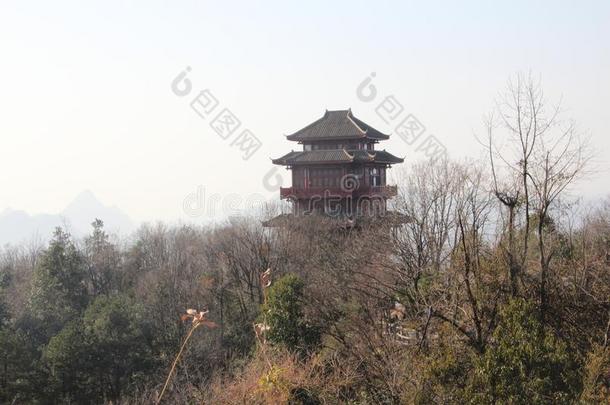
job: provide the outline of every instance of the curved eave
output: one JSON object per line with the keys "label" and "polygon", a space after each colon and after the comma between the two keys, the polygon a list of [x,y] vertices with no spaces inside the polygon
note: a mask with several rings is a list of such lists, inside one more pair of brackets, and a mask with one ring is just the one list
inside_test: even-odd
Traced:
{"label": "curved eave", "polygon": [[398,164],[403,163],[404,161],[403,159],[400,159],[396,160],[377,160],[373,161],[376,163],[389,164],[387,165]]}
{"label": "curved eave", "polygon": [[384,159],[375,159],[375,162],[382,163],[393,164],[397,164],[405,162],[403,158],[394,157],[396,158]]}
{"label": "curved eave", "polygon": [[[383,133],[375,128],[365,123],[352,115],[350,119],[358,128],[362,130],[362,126],[366,126],[367,128],[365,131],[366,135],[369,139],[376,140],[387,140],[391,137],[389,136],[391,135]],[[376,134],[374,136],[370,136],[370,131]]]}
{"label": "curved eave", "polygon": [[341,165],[350,164],[354,162],[352,161],[340,160],[337,160],[333,161],[316,161],[288,162],[287,165],[290,166],[295,166],[316,165]]}
{"label": "curved eave", "polygon": [[404,159],[398,158],[396,159],[387,159],[379,160],[381,159],[360,160],[356,159],[350,160],[337,160],[331,161],[327,160],[321,161],[295,161],[279,159],[272,160],[272,163],[276,165],[289,166],[319,165],[325,164],[329,165],[333,164],[338,164],[367,163],[375,163],[392,165],[393,164],[399,164],[404,162]]}
{"label": "curved eave", "polygon": [[358,150],[348,150],[342,149],[338,156],[329,156],[322,153],[321,157],[314,155],[325,151],[292,151],[285,155],[276,159],[272,159],[272,163],[277,165],[292,166],[303,165],[334,164],[348,164],[357,163],[361,164],[374,163],[385,164],[389,165],[394,164],[403,163],[404,159],[395,156],[385,150],[372,153],[368,151]]}
{"label": "curved eave", "polygon": [[354,160],[334,160],[312,161],[296,161],[290,160],[276,159],[271,161],[273,164],[287,166],[293,166],[316,165],[333,165],[350,164],[354,162]]}

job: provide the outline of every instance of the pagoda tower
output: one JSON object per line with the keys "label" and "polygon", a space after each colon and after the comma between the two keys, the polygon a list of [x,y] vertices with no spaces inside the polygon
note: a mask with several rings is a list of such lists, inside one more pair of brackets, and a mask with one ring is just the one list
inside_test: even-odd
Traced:
{"label": "pagoda tower", "polygon": [[291,135],[287,135],[287,139],[302,145],[302,150],[293,151],[279,158],[272,160],[273,164],[286,166],[292,173],[292,187],[280,188],[280,198],[292,201],[293,215],[323,214],[335,218],[351,221],[364,217],[375,217],[385,214],[387,210],[387,200],[397,195],[397,187],[386,183],[388,169],[394,164],[401,163],[405,160],[385,151],[376,149],[376,143],[389,139],[389,135],[384,134],[355,117],[350,110],[326,111],[321,118]]}

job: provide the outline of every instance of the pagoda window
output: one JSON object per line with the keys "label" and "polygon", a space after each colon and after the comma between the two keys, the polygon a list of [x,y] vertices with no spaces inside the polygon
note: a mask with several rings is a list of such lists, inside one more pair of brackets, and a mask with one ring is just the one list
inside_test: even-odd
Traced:
{"label": "pagoda window", "polygon": [[312,149],[312,145],[310,144],[304,144],[303,146],[303,150],[306,151],[311,151]]}
{"label": "pagoda window", "polygon": [[370,173],[369,171],[370,179],[370,185],[374,187],[381,186],[381,170],[376,167],[372,167],[374,168],[370,168]]}
{"label": "pagoda window", "polygon": [[310,183],[311,187],[337,187],[340,185],[340,181],[342,173],[342,168],[311,168],[310,171]]}
{"label": "pagoda window", "polygon": [[307,150],[333,150],[346,148],[347,149],[354,147],[354,145],[353,144],[335,143],[315,143],[310,145],[311,149],[304,149]]}

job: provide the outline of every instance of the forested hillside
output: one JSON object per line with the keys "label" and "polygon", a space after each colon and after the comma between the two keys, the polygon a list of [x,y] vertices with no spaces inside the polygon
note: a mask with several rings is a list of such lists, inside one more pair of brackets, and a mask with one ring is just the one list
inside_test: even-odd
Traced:
{"label": "forested hillside", "polygon": [[[381,217],[350,229],[337,228],[332,220],[315,217],[294,218],[290,227],[262,228],[263,217],[234,219],[219,227],[144,225],[126,241],[107,234],[100,220],[93,222],[90,236],[78,241],[58,228],[48,246],[5,247],[0,254],[0,402],[14,404],[48,403],[166,403],[247,404],[393,404],[510,403],[514,404],[609,403],[610,391],[610,199],[585,204],[571,191],[578,181],[586,181],[590,154],[572,126],[556,119],[558,110],[545,110],[540,90],[526,81],[513,84],[480,139],[486,157],[478,161],[437,160],[414,165],[397,181],[400,194],[392,207],[409,220],[399,225]],[[504,144],[497,143],[501,132],[506,135]]]}
{"label": "forested hillside", "polygon": [[[527,256],[522,256],[526,236],[521,225],[515,227],[514,243],[519,245],[520,268],[513,286],[509,263],[508,234],[491,219],[503,209],[478,183],[445,177],[447,166],[425,166],[428,181],[421,183],[416,171],[408,184],[411,223],[393,231],[377,227],[342,233],[324,223],[303,224],[295,229],[264,230],[255,219],[234,222],[214,229],[143,227],[129,243],[116,243],[104,233],[101,222],[96,222],[91,235],[80,244],[58,229],[48,248],[22,247],[3,250],[1,258],[2,289],[0,379],[3,403],[57,402],[152,402],[158,394],[173,360],[191,324],[181,319],[187,308],[207,309],[217,328],[199,328],[191,339],[166,395],[167,402],[190,399],[207,403],[272,403],[292,398],[299,403],[452,403],[459,402],[488,403],[499,398],[517,403],[602,402],[608,398],[610,363],[608,341],[610,282],[610,204],[606,201],[584,213],[577,205],[560,217],[550,214],[541,228],[551,260],[543,281],[536,234],[529,235]],[[266,268],[273,269],[266,307],[259,277]],[[266,322],[270,328],[260,340],[256,338],[254,324]],[[451,173],[471,170],[453,163]],[[544,305],[541,300],[542,280],[545,284]]]}

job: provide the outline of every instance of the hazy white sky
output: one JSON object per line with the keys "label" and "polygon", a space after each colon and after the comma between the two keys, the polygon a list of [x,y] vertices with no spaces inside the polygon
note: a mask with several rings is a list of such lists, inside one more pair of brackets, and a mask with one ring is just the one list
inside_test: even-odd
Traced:
{"label": "hazy white sky", "polygon": [[[320,117],[326,109],[351,108],[356,116],[386,132],[393,131],[375,113],[374,106],[356,98],[356,87],[370,72],[376,72],[375,84],[381,96],[392,94],[444,144],[452,156],[477,156],[479,148],[472,134],[481,130],[481,116],[491,108],[493,99],[512,73],[529,70],[542,76],[544,87],[551,98],[563,97],[568,115],[575,118],[583,131],[592,135],[603,172],[580,188],[586,196],[604,195],[610,192],[609,165],[610,47],[610,1],[572,1],[440,2],[338,2],[101,1],[96,3],[77,1],[1,1],[0,10],[0,211],[8,207],[23,209],[31,213],[58,212],[84,189],[90,189],[105,203],[119,206],[136,220],[173,220],[184,216],[182,200],[202,186],[208,194],[269,194],[260,181],[272,166],[269,160],[296,148],[282,137]],[[214,132],[189,106],[190,97],[180,98],[171,91],[170,82],[188,65],[194,93],[206,88],[264,143],[252,158],[244,162],[239,151]],[[395,136],[384,147],[410,162],[422,156]]]}

